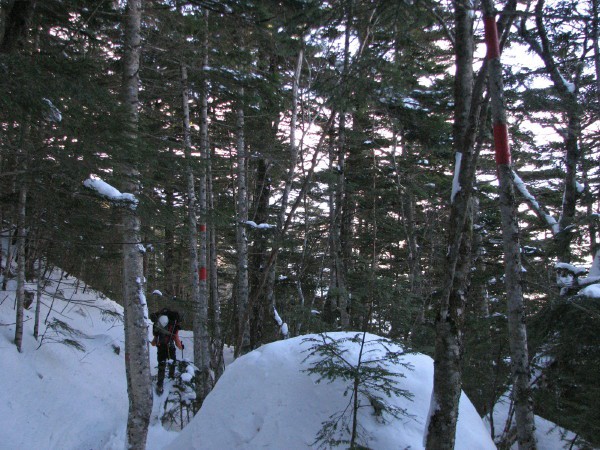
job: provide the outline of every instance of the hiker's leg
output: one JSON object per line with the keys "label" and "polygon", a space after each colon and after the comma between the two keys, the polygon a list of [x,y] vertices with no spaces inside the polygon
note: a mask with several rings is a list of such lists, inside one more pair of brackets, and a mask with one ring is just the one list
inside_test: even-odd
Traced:
{"label": "hiker's leg", "polygon": [[167,352],[160,346],[157,353],[158,363],[158,368],[157,387],[162,388],[164,380],[167,357]]}
{"label": "hiker's leg", "polygon": [[171,348],[170,346],[169,357],[169,361],[170,359],[169,366],[169,378],[174,380],[175,376],[176,354],[176,350],[174,346],[173,345]]}

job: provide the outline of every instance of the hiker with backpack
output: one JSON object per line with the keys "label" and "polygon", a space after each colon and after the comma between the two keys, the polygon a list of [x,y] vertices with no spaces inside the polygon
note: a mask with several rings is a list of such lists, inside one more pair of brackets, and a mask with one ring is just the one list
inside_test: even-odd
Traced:
{"label": "hiker with backpack", "polygon": [[169,310],[167,307],[163,309],[150,315],[150,318],[154,324],[153,329],[153,338],[151,345],[157,347],[158,372],[157,387],[157,393],[160,395],[163,391],[163,385],[166,367],[169,362],[169,378],[173,379],[175,374],[176,354],[176,347],[182,350],[185,348],[178,335],[180,327],[180,318],[178,312]]}

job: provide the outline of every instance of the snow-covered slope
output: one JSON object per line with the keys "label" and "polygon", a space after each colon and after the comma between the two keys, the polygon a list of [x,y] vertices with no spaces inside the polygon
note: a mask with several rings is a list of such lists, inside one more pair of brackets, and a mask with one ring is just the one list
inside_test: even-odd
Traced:
{"label": "snow-covered slope", "polygon": [[[51,275],[52,284],[46,287],[42,298],[40,324],[40,338],[36,341],[33,336],[35,303],[25,313],[23,352],[19,353],[14,345],[15,321],[14,299],[16,286],[14,282],[9,282],[7,291],[0,291],[0,389],[3,393],[0,405],[0,449],[74,449],[123,449],[128,408],[123,347],[124,337],[121,306],[91,290],[82,291],[84,285],[73,278],[62,278],[59,286],[60,270]],[[148,449],[160,449],[177,435],[165,431],[155,417],[149,434]],[[156,350],[150,346],[152,366],[156,365]],[[185,343],[192,347],[189,333],[183,337]],[[82,346],[80,351],[68,343]],[[28,289],[35,290],[35,285],[27,285]]]}

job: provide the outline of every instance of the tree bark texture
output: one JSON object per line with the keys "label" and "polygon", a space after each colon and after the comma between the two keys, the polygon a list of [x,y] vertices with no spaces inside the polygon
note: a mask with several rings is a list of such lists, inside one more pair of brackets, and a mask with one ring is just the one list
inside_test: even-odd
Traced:
{"label": "tree bark texture", "polygon": [[[140,232],[141,222],[135,204],[122,208],[123,250],[123,290],[126,370],[129,405],[127,428],[127,444],[130,449],[145,450],[149,422],[152,406],[152,391],[148,344],[147,306],[145,302],[143,264],[143,251],[140,241]],[[125,135],[127,143],[133,147],[137,139],[139,67],[141,48],[141,0],[128,0],[125,18],[125,36],[123,60],[123,101],[127,117]],[[139,172],[132,164],[124,168],[124,190],[137,196],[140,190],[139,183]]]}

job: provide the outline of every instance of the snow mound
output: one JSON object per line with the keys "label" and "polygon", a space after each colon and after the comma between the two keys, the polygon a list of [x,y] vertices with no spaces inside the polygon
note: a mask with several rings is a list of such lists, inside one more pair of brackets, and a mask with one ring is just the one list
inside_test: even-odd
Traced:
{"label": "snow mound", "polygon": [[[323,425],[333,414],[341,412],[348,406],[350,395],[343,396],[348,383],[338,378],[329,383],[326,379],[318,383],[318,376],[306,372],[316,355],[307,359],[310,343],[306,338],[320,338],[317,334],[271,343],[239,358],[230,365],[193,420],[167,448],[172,449],[294,449],[317,448],[316,438]],[[364,407],[359,408],[358,423],[363,428],[360,443],[373,449],[410,448],[414,450],[423,448],[423,438],[430,402],[433,379],[433,360],[424,354],[408,354],[402,357],[402,364],[410,364],[410,370],[400,364],[391,368],[394,373],[402,373],[405,377],[397,377],[398,387],[410,391],[412,399],[394,396],[388,400],[391,405],[406,409],[409,415],[397,418],[387,414],[377,417],[365,397],[360,399]],[[491,449],[495,447],[481,419],[464,392],[461,397],[456,442],[456,449]],[[399,347],[375,335],[367,334],[366,341],[372,343],[367,357],[372,360],[383,357],[387,351],[380,342],[385,342],[389,350],[400,351]],[[358,343],[347,340],[341,345],[346,351],[345,358],[353,364],[357,362],[360,347]],[[328,336],[336,340],[353,338],[357,333],[329,333]]]}

